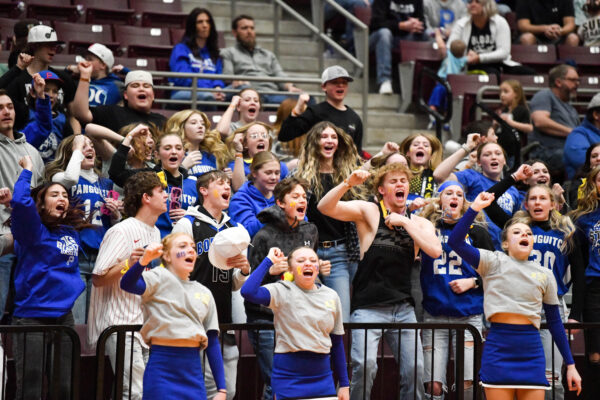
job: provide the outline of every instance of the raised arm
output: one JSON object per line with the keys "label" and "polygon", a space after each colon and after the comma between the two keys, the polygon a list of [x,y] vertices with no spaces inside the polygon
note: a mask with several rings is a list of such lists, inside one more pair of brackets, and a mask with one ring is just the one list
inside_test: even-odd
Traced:
{"label": "raised arm", "polygon": [[440,163],[435,169],[433,173],[433,176],[436,183],[441,183],[448,179],[457,180],[455,175],[453,173],[458,163],[465,157],[469,155],[472,151],[476,149],[480,141],[480,133],[470,133],[467,137],[467,142],[459,149]]}
{"label": "raised arm", "polygon": [[221,117],[221,118],[217,124],[216,129],[221,135],[223,139],[230,135],[230,125],[232,121],[233,115],[237,108],[241,99],[239,96],[236,95],[232,97],[231,102]]}
{"label": "raised arm", "polygon": [[241,293],[244,298],[252,303],[269,306],[271,299],[270,292],[265,288],[260,286],[270,267],[274,264],[285,259],[284,255],[279,248],[274,247],[270,249],[268,256],[260,264],[250,275],[244,284],[241,289]]}
{"label": "raised arm", "polygon": [[78,64],[80,75],[79,83],[72,103],[72,111],[75,117],[83,124],[87,124],[94,119],[89,107],[89,89],[92,70],[92,64],[86,61],[83,61]]}
{"label": "raised arm", "polygon": [[147,246],[141,258],[132,266],[126,272],[121,279],[120,284],[121,289],[135,294],[142,295],[146,289],[146,284],[142,276],[144,269],[156,258],[163,254],[163,246],[159,243],[152,243]]}
{"label": "raised arm", "polygon": [[475,269],[479,268],[480,254],[479,249],[467,243],[465,239],[470,227],[478,213],[496,199],[492,194],[485,192],[481,192],[473,202],[471,206],[457,223],[453,229],[448,239],[449,246],[469,264]]}
{"label": "raised arm", "polygon": [[352,172],[352,174],[340,184],[330,190],[319,202],[317,207],[320,212],[325,215],[338,220],[346,222],[354,222],[356,223],[365,222],[367,213],[366,208],[368,203],[361,201],[341,201],[341,199],[348,190],[354,186],[362,184],[366,181],[371,174],[367,171],[360,169]]}
{"label": "raised arm", "polygon": [[[531,166],[527,164],[523,164],[512,174],[507,176],[502,180],[491,187],[487,192],[493,194],[496,199],[498,199],[512,186],[518,181],[524,181],[533,174]],[[508,214],[494,201],[485,209],[488,216],[494,224],[501,228],[505,226],[506,222],[512,217]]]}
{"label": "raised arm", "polygon": [[31,196],[31,184],[33,164],[29,156],[24,156],[19,161],[19,165],[23,168],[14,186],[14,190],[11,202],[12,209],[11,218],[11,230],[14,236],[14,239],[24,245],[36,243],[39,239],[42,232],[42,222],[34,200]]}
{"label": "raised arm", "polygon": [[437,236],[433,224],[427,219],[411,214],[410,217],[396,213],[391,213],[386,218],[385,222],[388,227],[392,229],[395,227],[401,227],[405,229],[414,241],[415,245],[429,256],[435,259],[441,256],[442,252],[441,242]]}

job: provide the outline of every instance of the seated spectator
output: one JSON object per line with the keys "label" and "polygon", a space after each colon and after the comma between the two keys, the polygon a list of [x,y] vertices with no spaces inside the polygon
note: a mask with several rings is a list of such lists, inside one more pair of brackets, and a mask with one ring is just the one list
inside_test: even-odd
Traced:
{"label": "seated spectator", "polygon": [[30,105],[29,116],[29,123],[23,130],[28,142],[38,149],[45,163],[53,160],[60,144],[63,139],[73,134],[71,127],[68,123],[68,119],[58,96],[60,89],[64,82],[54,73],[48,69],[34,75],[32,82],[32,87],[28,101]]}
{"label": "seated spectator", "polygon": [[[128,73],[129,69],[120,65],[115,66],[113,53],[109,48],[99,43],[94,43],[88,47],[84,57],[87,62],[92,66],[91,80],[89,83],[89,103],[90,107],[95,107],[101,105],[113,105],[119,103],[122,97],[123,83],[122,78],[114,74],[113,71],[124,75]],[[66,68],[75,75],[79,75],[79,65],[70,65]]]}
{"label": "seated spectator", "polygon": [[229,208],[229,213],[232,219],[241,223],[252,237],[263,227],[263,223],[258,220],[257,215],[263,210],[274,205],[275,201],[273,194],[274,188],[280,180],[280,175],[281,169],[279,160],[275,155],[268,151],[261,151],[254,156],[252,163],[250,167],[251,172],[248,181],[232,196]]}
{"label": "seated spectator", "polygon": [[321,79],[321,87],[325,94],[325,101],[316,105],[310,105],[304,110],[305,105],[310,101],[308,94],[303,93],[299,98],[289,117],[285,119],[279,132],[278,139],[283,142],[289,141],[305,134],[316,124],[323,121],[328,121],[339,127],[352,138],[359,152],[362,148],[363,129],[361,117],[351,108],[343,103],[348,91],[348,84],[354,80],[342,66],[334,65],[324,70]]}
{"label": "seated spectator", "polygon": [[[223,64],[219,54],[218,35],[213,17],[207,9],[201,8],[194,8],[187,17],[185,32],[180,42],[173,49],[169,63],[170,70],[174,72],[217,74],[221,74],[223,70]],[[223,101],[226,95],[222,92],[213,92],[198,90],[196,96],[198,100]],[[197,79],[197,88],[222,88],[226,85],[220,79]],[[190,100],[193,92],[185,90],[171,91],[171,99]],[[192,87],[192,78],[169,78],[169,82],[177,86]]]}
{"label": "seated spectator", "polygon": [[576,171],[584,164],[586,151],[591,145],[600,141],[600,93],[594,96],[588,105],[586,116],[581,124],[576,127],[566,138],[564,150],[564,160],[566,172],[569,179],[573,179]]}
{"label": "seated spectator", "polygon": [[396,47],[400,40],[425,40],[424,30],[425,24],[422,0],[374,0],[372,4],[372,15],[370,27],[369,48],[375,48],[376,57],[377,81],[379,88],[379,93],[389,95],[393,94],[392,83],[392,49]]}
{"label": "seated spectator", "polygon": [[117,132],[124,126],[131,123],[153,124],[161,130],[166,120],[163,115],[151,112],[154,99],[153,78],[149,72],[138,70],[130,71],[125,78],[125,90],[123,97],[125,102],[124,106],[114,105],[107,105],[90,108],[88,99],[90,78],[93,70],[92,64],[88,62],[79,62],[80,79],[73,105],[73,114],[81,123],[86,124],[92,122]]}
{"label": "seated spectator", "polygon": [[426,34],[429,36],[433,35],[436,29],[440,28],[443,37],[447,38],[451,31],[453,24],[460,18],[467,16],[467,11],[465,3],[463,0],[423,0],[423,7],[426,26]]}
{"label": "seated spectator", "polygon": [[585,6],[587,2],[587,0],[574,0],[573,2],[574,8],[575,20],[575,24],[578,28],[579,27],[584,23],[589,16],[589,12],[588,12],[586,7]]}
{"label": "seated spectator", "polygon": [[527,74],[534,73],[533,69],[521,65],[511,60],[511,35],[510,28],[506,20],[498,14],[494,0],[471,0],[467,6],[469,15],[458,20],[454,26],[448,42],[451,43],[458,38],[467,44],[467,59],[468,69],[484,71],[489,74],[495,74],[499,77],[499,73]]}
{"label": "seated spectator", "polygon": [[[251,173],[251,166],[254,156],[263,151],[270,151],[272,145],[271,130],[270,126],[261,122],[255,122],[244,126],[236,131],[227,141],[229,147],[232,154],[235,154],[235,160],[231,161],[228,166],[233,171],[232,182],[232,189],[235,191],[239,190],[246,181],[246,177]],[[280,169],[281,179],[285,178],[288,174],[288,169],[286,163],[280,162]]]}
{"label": "seated spectator", "polygon": [[180,136],[182,139],[186,153],[182,166],[187,169],[190,175],[198,177],[204,173],[214,169],[225,169],[229,156],[229,152],[227,146],[221,141],[219,133],[214,130],[210,130],[211,126],[208,117],[202,112],[195,110],[183,110],[172,115],[168,120],[166,124],[165,132],[174,133]]}
{"label": "seated spectator", "polygon": [[[256,76],[287,77],[275,55],[271,52],[256,45],[256,37],[254,20],[251,16],[245,15],[238,15],[232,22],[232,32],[237,42],[235,46],[226,48],[221,51],[221,56],[223,60],[223,74],[228,74]],[[260,91],[272,91],[283,90],[296,93],[302,92],[300,88],[295,87],[292,83],[288,83],[233,81],[231,87],[239,89],[251,86]],[[264,94],[263,97],[266,103],[279,103],[289,96],[284,95]]]}
{"label": "seated spectator", "polygon": [[534,95],[530,102],[531,115],[534,127],[531,140],[539,142],[540,146],[533,149],[530,153],[530,158],[538,158],[545,162],[552,168],[550,172],[554,182],[562,183],[564,179],[564,170],[563,153],[566,138],[579,123],[579,117],[576,110],[568,101],[576,94],[579,83],[579,76],[575,68],[564,64],[555,67],[549,71],[549,82],[550,88],[541,90]]}
{"label": "seated spectator", "polygon": [[584,6],[584,8],[589,17],[584,20],[580,25],[577,33],[584,46],[595,46],[600,45],[600,0],[588,0]]}
{"label": "seated spectator", "polygon": [[8,69],[12,68],[17,65],[17,62],[19,54],[24,51],[27,45],[27,39],[29,31],[33,26],[41,24],[37,19],[21,19],[14,25],[13,30],[14,34],[10,46],[10,52],[8,60]]}
{"label": "seated spectator", "polygon": [[580,40],[575,32],[575,24],[573,0],[556,0],[552,1],[542,0],[517,1],[516,11],[518,24],[518,28],[521,33],[519,40],[521,44],[532,45],[539,43],[556,44],[565,44],[571,46],[577,46]]}
{"label": "seated spectator", "polygon": [[[15,124],[16,129],[20,130],[26,125],[29,116],[27,102],[27,97],[30,92],[31,84],[34,74],[44,70],[49,70],[58,75],[63,82],[59,95],[64,105],[69,108],[75,96],[75,85],[67,72],[50,67],[59,45],[65,43],[58,40],[55,30],[49,26],[37,25],[29,30],[26,49],[18,57],[17,64],[0,78],[0,88],[5,88],[8,94],[13,100],[17,117]],[[80,132],[80,127],[76,125],[72,127],[75,132]]]}
{"label": "seated spectator", "polygon": [[[245,125],[256,122],[258,119],[262,104],[261,97],[255,89],[251,88],[241,89],[238,95],[233,96],[230,104],[217,124],[216,129],[224,139],[236,130]],[[239,115],[238,121],[231,122],[235,111],[237,111]]]}
{"label": "seated spectator", "polygon": [[531,119],[529,110],[527,106],[526,100],[521,83],[518,80],[504,80],[500,86],[500,99],[502,107],[499,110],[501,118],[509,125],[525,136],[533,131],[533,126],[531,123]]}

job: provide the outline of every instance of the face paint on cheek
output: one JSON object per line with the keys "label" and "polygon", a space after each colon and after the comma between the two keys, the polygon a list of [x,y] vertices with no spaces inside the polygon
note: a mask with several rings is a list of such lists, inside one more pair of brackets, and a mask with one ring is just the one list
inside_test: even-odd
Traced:
{"label": "face paint on cheek", "polygon": [[388,194],[392,194],[393,193],[393,189],[392,188],[388,188],[387,191]]}
{"label": "face paint on cheek", "polygon": [[298,275],[302,275],[302,269],[299,265],[297,268],[297,273]]}
{"label": "face paint on cheek", "polygon": [[295,201],[291,201],[290,203],[290,207],[295,208],[295,207],[297,203]]}
{"label": "face paint on cheek", "polygon": [[216,199],[217,198],[219,197],[219,193],[217,189],[214,189],[213,191],[213,195]]}
{"label": "face paint on cheek", "polygon": [[185,257],[186,253],[185,251],[179,251],[181,252],[177,252],[176,255],[177,258],[181,258]]}

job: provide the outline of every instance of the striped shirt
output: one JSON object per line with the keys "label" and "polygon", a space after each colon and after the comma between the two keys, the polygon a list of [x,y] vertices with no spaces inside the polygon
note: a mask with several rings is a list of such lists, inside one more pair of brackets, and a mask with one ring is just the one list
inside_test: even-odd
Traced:
{"label": "striped shirt", "polygon": [[[117,280],[113,284],[99,287],[93,286],[91,296],[87,329],[88,341],[94,348],[99,336],[107,327],[114,325],[143,324],[142,301],[140,296],[123,291],[119,285],[121,280]],[[108,230],[100,246],[93,274],[101,276],[105,275],[112,266],[128,258],[135,248],[143,247],[151,243],[161,243],[160,232],[155,226],[150,226],[135,218],[128,218]]]}

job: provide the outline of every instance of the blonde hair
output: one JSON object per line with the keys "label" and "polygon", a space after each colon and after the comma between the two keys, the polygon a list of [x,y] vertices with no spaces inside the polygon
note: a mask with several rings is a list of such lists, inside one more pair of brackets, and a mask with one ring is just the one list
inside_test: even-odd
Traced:
{"label": "blonde hair", "polygon": [[[71,135],[62,140],[57,149],[55,159],[47,164],[45,171],[45,178],[44,176],[46,182],[52,182],[52,177],[57,173],[65,171],[73,153],[73,143],[77,135]],[[99,177],[103,175],[98,168],[94,167],[94,171]]]}
{"label": "blonde hair", "polygon": [[[572,220],[569,216],[562,215],[561,213],[554,208],[550,210],[548,221],[552,230],[560,232],[563,234],[563,243],[559,249],[565,254],[569,252],[573,244],[573,237],[576,230]],[[553,207],[556,204],[556,199],[550,187],[544,184],[535,184],[528,189],[524,200],[526,203],[529,199],[531,191],[536,188],[541,188],[545,190],[549,196]],[[521,217],[525,220],[529,219],[528,225],[530,225],[533,220],[528,211],[519,210],[515,215],[515,217]]]}
{"label": "blonde hair", "polygon": [[[133,150],[132,157],[143,163],[146,161],[146,136],[135,136],[131,142],[131,147]],[[153,124],[149,123],[150,124],[144,124],[147,128],[155,144],[155,149],[159,148],[158,147],[158,139],[161,134],[160,130]],[[138,123],[132,123],[122,127],[118,132],[121,136],[125,137],[131,131],[140,124]]]}
{"label": "blonde hair", "polygon": [[276,155],[269,151],[259,151],[253,158],[250,168],[251,174],[250,172],[249,180],[253,180],[253,173],[257,172],[262,167],[266,164],[270,162],[275,161],[279,164],[280,162]]}
{"label": "blonde hair", "polygon": [[519,105],[523,106],[528,108],[522,85],[520,82],[514,79],[509,79],[504,81],[499,85],[501,86],[504,84],[508,85],[512,89],[515,94],[514,104],[511,106],[515,107]]}
{"label": "blonde hair", "polygon": [[[435,170],[442,160],[443,154],[442,144],[437,137],[427,133],[416,133],[412,134],[402,141],[400,145],[400,151],[407,159],[407,160],[412,171],[412,166],[410,166],[411,161],[407,155],[407,154],[412,143],[417,137],[422,137],[426,138],[429,142],[432,150],[431,155],[428,166],[430,169]],[[418,172],[417,170],[412,172]]]}
{"label": "blonde hair", "polygon": [[226,167],[229,156],[229,151],[225,143],[221,140],[219,132],[215,130],[211,130],[211,124],[209,119],[206,114],[200,111],[191,109],[180,111],[172,115],[167,121],[165,127],[165,132],[175,134],[181,137],[184,147],[188,152],[190,149],[190,144],[185,135],[185,124],[190,117],[195,114],[199,115],[202,119],[205,127],[205,137],[199,145],[199,149],[215,156],[217,163],[217,170]]}
{"label": "blonde hair", "polygon": [[226,144],[229,150],[229,159],[233,161],[236,152],[233,145],[233,140],[237,134],[242,133],[244,134],[243,145],[243,155],[246,159],[248,157],[246,137],[248,131],[252,126],[257,125],[263,126],[266,130],[268,135],[268,146],[267,151],[271,151],[272,141],[272,127],[265,123],[259,121],[255,121],[240,127],[233,132],[226,140]]}
{"label": "blonde hair", "polygon": [[597,166],[590,171],[587,175],[581,191],[583,196],[577,200],[577,209],[573,210],[570,215],[574,221],[583,216],[592,212],[597,209],[600,198],[600,194],[595,182],[597,176],[600,172],[600,166]]}
{"label": "blonde hair", "polygon": [[[338,146],[335,152],[333,160],[333,183],[337,185],[350,175],[352,172],[360,166],[358,153],[355,145],[351,137],[347,134],[342,129],[327,121],[323,121],[314,125],[309,131],[300,155],[297,170],[297,176],[308,181],[313,192],[318,200],[325,194],[320,175],[321,153],[320,138],[322,133],[325,129],[330,128],[334,130],[338,139]],[[352,187],[342,198],[346,200],[351,198],[358,199],[366,198],[365,188],[361,185]]]}
{"label": "blonde hair", "polygon": [[495,0],[477,0],[480,5],[481,3],[483,10],[483,14],[488,18],[489,18],[498,13],[498,11]]}
{"label": "blonde hair", "polygon": [[[427,219],[432,222],[435,227],[439,221],[443,219],[444,211],[441,206],[441,193],[439,193],[437,197],[433,197],[430,202],[430,203],[425,206],[419,215],[422,217]],[[460,211],[460,216],[459,218],[463,216],[470,206],[471,202],[467,201],[463,191],[463,205]],[[479,212],[475,219],[477,225],[487,226],[484,214],[481,212]]]}

